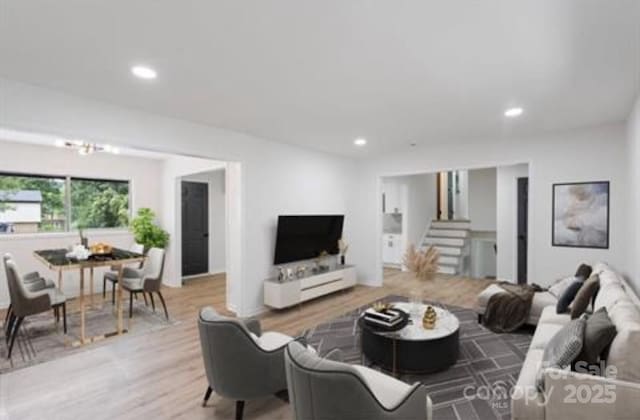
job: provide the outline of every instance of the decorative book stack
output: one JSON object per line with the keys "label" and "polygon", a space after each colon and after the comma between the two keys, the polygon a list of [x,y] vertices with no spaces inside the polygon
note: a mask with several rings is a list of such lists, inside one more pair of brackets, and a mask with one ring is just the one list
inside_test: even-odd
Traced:
{"label": "decorative book stack", "polygon": [[392,328],[400,324],[403,320],[403,315],[402,311],[391,307],[386,307],[380,310],[374,308],[370,308],[365,311],[364,318],[366,322],[388,328]]}

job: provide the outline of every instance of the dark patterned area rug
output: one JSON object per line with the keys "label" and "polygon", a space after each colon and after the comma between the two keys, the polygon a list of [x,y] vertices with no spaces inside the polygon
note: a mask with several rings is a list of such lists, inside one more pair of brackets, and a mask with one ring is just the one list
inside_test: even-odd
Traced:
{"label": "dark patterned area rug", "polygon": [[[414,375],[402,374],[397,378],[410,384],[420,381],[427,386],[432,400],[435,420],[447,419],[470,420],[511,419],[509,393],[517,379],[532,338],[533,329],[528,328],[509,334],[495,334],[477,323],[477,314],[472,310],[434,302],[425,302],[445,308],[457,316],[460,322],[460,353],[457,363],[445,371],[430,374]],[[307,341],[323,355],[336,348],[342,349],[345,362],[369,365],[362,355],[360,348],[360,333],[357,323],[360,314],[371,305],[366,305],[331,321],[304,332]],[[400,301],[407,301],[407,297],[387,296],[383,300],[387,302]]]}
{"label": "dark patterned area rug", "polygon": [[[63,334],[62,319],[57,326],[52,312],[43,313],[25,318],[15,342],[11,359],[7,359],[8,348],[6,344],[4,326],[0,335],[0,374],[52,360],[101,345],[112,343],[120,337],[111,337],[83,346],[73,347],[73,343],[79,341],[80,329],[80,312],[74,311],[67,314],[68,334]],[[128,298],[123,312],[124,326],[130,330],[124,337],[148,333],[179,324],[179,322],[172,319],[166,320],[162,307],[156,306],[155,312],[140,299],[134,302],[133,317],[129,325],[128,318]],[[116,331],[116,322],[114,306],[107,300],[96,299],[96,304],[94,308],[88,307],[86,313],[86,334],[89,337]],[[167,308],[171,316],[171,307]]]}

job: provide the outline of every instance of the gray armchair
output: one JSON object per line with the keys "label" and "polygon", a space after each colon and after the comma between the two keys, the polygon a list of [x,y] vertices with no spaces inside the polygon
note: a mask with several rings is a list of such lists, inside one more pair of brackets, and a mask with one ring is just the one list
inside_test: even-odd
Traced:
{"label": "gray armchair", "polygon": [[219,314],[211,307],[205,307],[200,312],[198,324],[206,374],[209,385],[204,396],[203,407],[207,402],[213,390],[219,395],[236,401],[236,419],[242,419],[244,401],[278,394],[287,389],[284,364],[284,352],[287,344],[295,339],[276,332],[262,333],[259,321],[229,318]]}
{"label": "gray armchair", "polygon": [[125,268],[121,287],[130,293],[129,316],[131,319],[133,308],[133,297],[139,293],[149,293],[153,309],[155,312],[155,304],[153,294],[157,293],[161,301],[167,320],[169,320],[168,312],[164,298],[161,292],[162,281],[165,259],[165,250],[158,248],[150,248],[147,254],[147,258],[141,270]]}
{"label": "gray armchair", "polygon": [[[30,272],[22,275],[23,282],[25,286],[29,291],[33,292],[45,289],[55,289],[55,283],[49,279],[42,278],[38,272]],[[5,315],[5,320],[4,325],[6,330],[5,337],[9,338],[9,332],[8,328],[9,324],[9,320],[12,312],[12,304],[10,303]],[[14,260],[10,253],[5,253],[3,256],[3,263],[7,280],[9,275],[7,269],[6,262],[10,260]]]}
{"label": "gray armchair", "polygon": [[375,370],[364,367],[321,358],[298,343],[288,344],[285,356],[285,362],[290,401],[297,420],[327,420],[331,419],[352,420],[378,419],[427,420],[431,419],[431,401],[424,385],[417,383],[411,386]]}
{"label": "gray armchair", "polygon": [[53,308],[58,319],[59,317],[59,309],[62,309],[64,324],[64,331],[65,335],[67,331],[66,314],[66,299],[64,295],[56,289],[44,289],[33,292],[26,287],[23,280],[18,271],[16,264],[10,259],[5,259],[5,266],[7,273],[7,278],[12,307],[12,312],[8,324],[8,331],[7,338],[9,345],[8,354],[8,358],[11,358],[12,349],[21,324],[25,317],[49,311]]}

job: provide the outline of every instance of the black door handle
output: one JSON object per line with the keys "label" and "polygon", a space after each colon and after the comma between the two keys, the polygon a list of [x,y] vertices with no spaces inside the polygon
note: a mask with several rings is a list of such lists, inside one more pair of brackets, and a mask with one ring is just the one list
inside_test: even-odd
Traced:
{"label": "black door handle", "polygon": [[208,235],[210,234],[206,233],[202,235],[204,236],[203,237],[207,238],[210,236]]}

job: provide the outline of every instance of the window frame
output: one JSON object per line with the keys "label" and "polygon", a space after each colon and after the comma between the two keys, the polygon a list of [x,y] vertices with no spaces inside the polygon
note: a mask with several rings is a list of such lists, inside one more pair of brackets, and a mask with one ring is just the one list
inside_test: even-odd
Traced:
{"label": "window frame", "polygon": [[[0,171],[0,177],[6,176],[11,177],[59,179],[64,180],[64,195],[63,199],[64,205],[64,213],[65,221],[63,230],[48,232],[22,233],[0,234],[0,238],[43,236],[49,236],[63,235],[78,232],[78,229],[71,229],[71,211],[72,207],[71,202],[71,180],[89,181],[126,183],[127,187],[127,214],[130,221],[133,214],[132,198],[132,181],[129,179],[105,178],[79,175],[60,175],[36,173],[29,173],[5,171]],[[108,227],[88,228],[82,229],[87,232],[109,232],[128,231],[128,226],[120,226],[116,227]]]}

